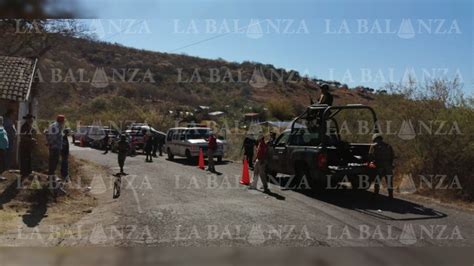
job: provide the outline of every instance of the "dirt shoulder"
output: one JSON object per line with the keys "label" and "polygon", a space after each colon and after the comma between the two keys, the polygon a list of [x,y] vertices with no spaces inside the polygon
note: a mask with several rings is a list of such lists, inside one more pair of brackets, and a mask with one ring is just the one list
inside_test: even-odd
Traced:
{"label": "dirt shoulder", "polygon": [[41,173],[34,173],[34,177],[26,180],[19,181],[19,171],[13,171],[3,174],[8,179],[0,183],[0,238],[0,246],[56,246],[61,244],[65,238],[74,236],[76,232],[71,230],[76,222],[93,211],[98,204],[98,197],[92,193],[91,184],[95,176],[103,174],[105,170],[101,167],[85,161],[71,158],[70,163],[71,182],[65,186],[67,195],[56,198],[52,197],[47,184],[47,176]]}

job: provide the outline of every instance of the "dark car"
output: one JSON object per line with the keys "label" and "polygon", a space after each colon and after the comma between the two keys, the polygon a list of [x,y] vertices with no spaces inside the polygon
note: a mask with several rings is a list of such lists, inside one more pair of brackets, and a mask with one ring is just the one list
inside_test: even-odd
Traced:
{"label": "dark car", "polygon": [[[112,144],[112,140],[118,137],[119,133],[117,130],[105,127],[98,130],[89,136],[89,146],[97,149],[104,150],[107,144],[109,146]],[[108,136],[108,143],[105,142],[106,136]]]}
{"label": "dark car", "polygon": [[167,135],[164,133],[159,131],[148,125],[144,124],[134,124],[134,125],[128,128],[125,132],[126,134],[130,136],[130,142],[134,144],[134,145],[137,150],[141,150],[144,148],[145,140],[145,135],[149,133],[154,136],[159,136],[164,137]]}
{"label": "dark car", "polygon": [[341,138],[339,126],[335,118],[341,110],[358,111],[364,110],[369,111],[374,127],[374,132],[378,132],[376,115],[372,108],[362,105],[331,106],[323,105],[313,105],[308,107],[306,111],[292,122],[291,127],[282,133],[268,150],[267,172],[275,177],[279,173],[295,176],[295,182],[301,184],[302,178],[306,178],[307,183],[314,189],[321,188],[333,187],[346,178],[351,183],[353,188],[364,189],[369,188],[360,186],[361,177],[368,177],[372,179],[373,170],[368,167],[368,154],[371,143],[350,143]]}

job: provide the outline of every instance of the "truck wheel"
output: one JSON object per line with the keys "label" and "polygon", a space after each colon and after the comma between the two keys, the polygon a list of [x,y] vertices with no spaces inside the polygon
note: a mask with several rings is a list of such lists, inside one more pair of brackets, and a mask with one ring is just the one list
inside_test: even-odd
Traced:
{"label": "truck wheel", "polygon": [[169,160],[173,160],[174,158],[174,156],[169,148],[167,150],[167,156]]}

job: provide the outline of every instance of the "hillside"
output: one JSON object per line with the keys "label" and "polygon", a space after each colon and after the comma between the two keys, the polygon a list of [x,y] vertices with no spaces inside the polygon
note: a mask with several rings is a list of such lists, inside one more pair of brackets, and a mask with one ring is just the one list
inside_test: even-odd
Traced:
{"label": "hillside", "polygon": [[[239,126],[238,130],[227,136],[230,148],[228,158],[240,159],[240,146],[246,130],[242,126],[243,113],[258,112],[267,119],[290,119],[301,112],[312,96],[313,100],[319,96],[318,83],[327,81],[299,77],[298,73],[254,62],[233,63],[222,60],[211,60],[188,56],[138,50],[114,44],[102,43],[91,40],[58,36],[54,44],[40,59],[35,92],[39,95],[40,119],[53,119],[57,113],[64,113],[73,128],[75,122],[91,123],[97,120],[107,124],[111,121],[119,126],[131,121],[146,121],[164,131],[178,122],[199,121],[205,117],[199,110],[200,105],[209,106],[209,111],[222,111],[226,114],[216,120],[221,125]],[[472,162],[474,157],[472,146],[472,138],[474,113],[472,109],[473,100],[456,93],[462,85],[454,81],[435,79],[425,84],[400,84],[395,93],[372,93],[368,88],[348,89],[334,81],[332,91],[336,105],[351,103],[361,103],[370,105],[375,109],[385,138],[394,148],[396,156],[395,181],[398,185],[408,176],[413,177],[415,183],[420,186],[418,192],[434,197],[459,199],[473,201],[474,191]],[[452,184],[455,180],[462,184],[462,188],[437,190],[421,187],[420,182],[428,177],[436,184]],[[352,135],[362,141],[370,141],[370,131],[360,135],[356,132]],[[5,48],[9,41],[1,41],[0,48]],[[27,49],[18,55],[28,54]],[[406,136],[406,128],[412,131]],[[345,119],[351,123],[358,120]]]}
{"label": "hillside", "polygon": [[[192,111],[200,105],[210,106],[212,110],[221,110],[233,114],[249,111],[249,106],[259,111],[271,99],[281,99],[292,104],[293,110],[298,111],[308,103],[310,95],[314,100],[319,96],[318,83],[322,80],[311,80],[300,76],[297,72],[285,70],[269,65],[251,62],[235,63],[219,60],[211,60],[182,55],[146,51],[129,48],[114,44],[103,43],[84,39],[60,37],[64,39],[45,54],[39,63],[39,90],[40,101],[49,103],[40,109],[40,116],[46,118],[53,117],[57,109],[81,108],[100,96],[107,98],[118,96],[126,97],[132,103],[143,107],[147,110],[165,113],[170,110]],[[341,88],[333,91],[336,104],[355,103],[366,103],[372,99],[369,94]]]}

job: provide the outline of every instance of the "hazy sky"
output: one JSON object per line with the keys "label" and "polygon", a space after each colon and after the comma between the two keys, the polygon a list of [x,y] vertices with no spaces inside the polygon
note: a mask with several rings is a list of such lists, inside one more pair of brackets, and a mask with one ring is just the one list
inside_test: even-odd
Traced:
{"label": "hazy sky", "polygon": [[247,60],[270,64],[288,69],[294,69],[314,77],[338,80],[351,86],[362,85],[379,88],[388,82],[399,82],[410,74],[419,80],[434,76],[451,78],[457,75],[461,78],[466,92],[473,94],[473,68],[474,50],[472,41],[473,17],[473,2],[468,0],[443,1],[375,0],[356,1],[346,0],[318,1],[287,0],[283,1],[233,0],[186,0],[148,1],[140,0],[86,0],[81,7],[86,16],[99,18],[87,21],[100,39],[142,49],[164,52],[180,53],[212,59],[219,58],[239,62]]}

